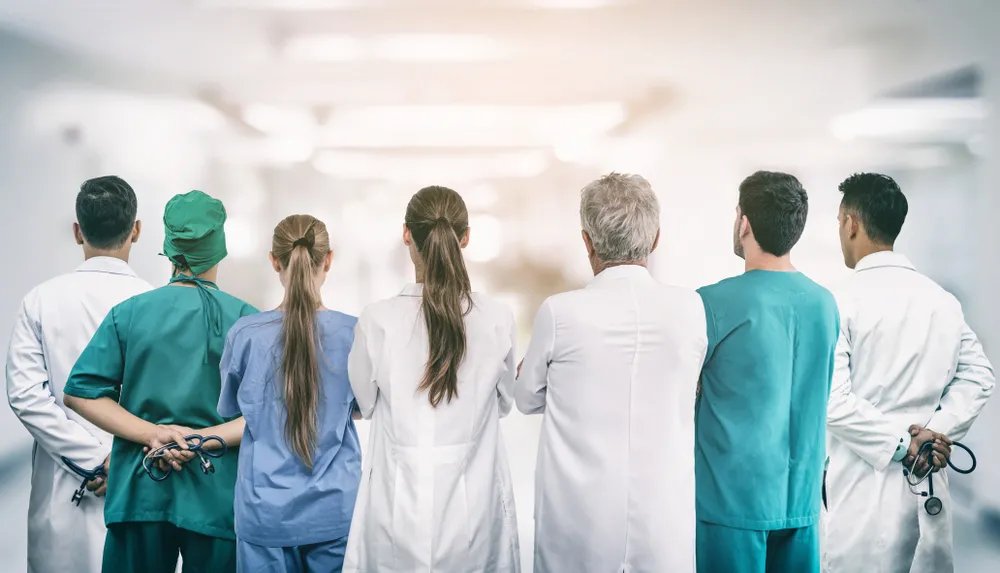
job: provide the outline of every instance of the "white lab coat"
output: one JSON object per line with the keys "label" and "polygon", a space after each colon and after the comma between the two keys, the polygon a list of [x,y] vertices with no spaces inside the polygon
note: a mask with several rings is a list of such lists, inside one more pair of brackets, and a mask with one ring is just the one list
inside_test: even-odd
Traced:
{"label": "white lab coat", "polygon": [[[909,445],[908,426],[916,423],[959,440],[965,435],[990,396],[995,383],[993,370],[975,334],[967,326],[959,302],[932,280],[917,272],[904,255],[885,251],[861,259],[854,274],[836,293],[841,314],[841,329],[828,412],[828,472],[826,480],[828,511],[824,514],[823,570],[830,573],[952,573],[952,505],[948,488],[948,479],[964,479],[946,470],[933,475],[934,493],[944,503],[941,514],[932,517],[924,509],[925,499],[908,491],[901,464],[891,461],[901,437]],[[916,490],[927,491],[926,482]]]}
{"label": "white lab coat", "polygon": [[695,546],[694,410],[697,385],[707,348],[706,314],[700,298],[694,291],[659,285],[642,266],[619,266],[604,270],[584,289],[553,296],[541,305],[515,390],[516,404],[524,414],[544,413],[536,474],[534,571],[538,573],[688,573],[694,571]]}
{"label": "white lab coat", "polygon": [[60,457],[64,456],[86,469],[92,469],[103,462],[110,452],[112,437],[63,406],[62,391],[72,367],[111,308],[125,299],[151,289],[150,285],[138,278],[125,262],[115,258],[97,257],[85,262],[72,273],[57,277],[36,287],[24,299],[13,331],[6,365],[8,398],[11,408],[34,439],[28,522],[28,573],[100,573],[106,531],[103,516],[104,500],[87,493],[79,507],[70,503],[73,494],[83,480],[61,463]]}
{"label": "white lab coat", "polygon": [[362,480],[349,537],[344,572],[518,573],[520,569],[516,517],[511,480],[499,422],[512,408],[516,331],[511,311],[479,293],[473,295],[473,307],[465,317],[467,349],[458,374],[458,397],[433,409],[426,393],[418,390],[428,358],[428,338],[421,311],[421,285],[409,285],[399,296],[368,306],[360,316],[348,364],[350,381],[363,417],[372,419],[369,447],[365,457]]}

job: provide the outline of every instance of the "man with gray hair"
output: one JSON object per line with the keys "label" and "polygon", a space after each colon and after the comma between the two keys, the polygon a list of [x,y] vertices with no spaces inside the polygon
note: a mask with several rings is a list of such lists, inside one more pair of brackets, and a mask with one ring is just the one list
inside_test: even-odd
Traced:
{"label": "man with gray hair", "polygon": [[693,291],[661,285],[647,272],[647,260],[659,241],[659,203],[648,182],[640,176],[612,173],[583,188],[580,208],[583,240],[595,277],[586,288],[549,297],[540,307],[515,390],[516,406],[525,414],[544,413],[536,479],[534,566],[537,573],[587,572],[690,573],[695,567],[694,407],[697,382],[707,349],[706,318],[700,297]]}

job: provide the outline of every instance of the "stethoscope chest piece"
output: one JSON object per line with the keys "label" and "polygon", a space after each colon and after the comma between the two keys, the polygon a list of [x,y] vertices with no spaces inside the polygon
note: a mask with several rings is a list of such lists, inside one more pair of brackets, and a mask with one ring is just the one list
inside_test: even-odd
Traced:
{"label": "stethoscope chest piece", "polygon": [[932,496],[926,500],[924,505],[925,509],[929,515],[934,516],[940,514],[943,508],[943,504],[939,498]]}

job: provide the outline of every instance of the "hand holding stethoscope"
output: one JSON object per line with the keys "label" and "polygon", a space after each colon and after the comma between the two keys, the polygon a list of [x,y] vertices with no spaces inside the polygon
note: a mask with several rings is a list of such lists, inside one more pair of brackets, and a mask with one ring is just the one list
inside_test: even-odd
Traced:
{"label": "hand holding stethoscope", "polygon": [[[960,474],[968,474],[976,469],[977,461],[975,456],[969,448],[959,442],[954,442],[945,436],[916,426],[911,426],[910,432],[913,437],[910,451],[904,461],[904,475],[911,493],[926,498],[924,506],[928,514],[932,516],[940,514],[944,506],[939,498],[934,495],[933,482],[933,474],[946,466]],[[971,465],[966,469],[956,467],[951,461],[951,446],[957,447],[967,452],[971,459]],[[929,484],[926,492],[913,489],[925,481]]]}

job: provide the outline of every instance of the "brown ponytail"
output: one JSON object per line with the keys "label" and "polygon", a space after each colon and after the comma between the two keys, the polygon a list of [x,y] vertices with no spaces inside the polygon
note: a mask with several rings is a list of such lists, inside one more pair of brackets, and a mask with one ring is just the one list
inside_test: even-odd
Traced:
{"label": "brown ponytail", "polygon": [[468,229],[468,212],[461,195],[446,187],[432,186],[420,190],[408,204],[405,221],[420,255],[424,272],[422,310],[428,333],[429,355],[424,376],[419,386],[420,391],[427,391],[430,404],[436,408],[443,400],[446,404],[458,395],[458,369],[465,356],[466,340],[464,316],[471,308],[471,285],[461,250],[460,241]]}
{"label": "brown ponytail", "polygon": [[311,468],[317,440],[318,408],[320,390],[316,314],[321,305],[321,298],[315,287],[314,276],[321,270],[330,251],[328,232],[324,223],[308,215],[293,215],[282,220],[275,229],[272,242],[272,255],[283,270],[287,270],[286,289],[282,327],[282,348],[281,367],[284,383],[284,399],[286,410],[285,437],[290,447],[306,466]]}

